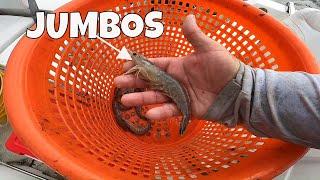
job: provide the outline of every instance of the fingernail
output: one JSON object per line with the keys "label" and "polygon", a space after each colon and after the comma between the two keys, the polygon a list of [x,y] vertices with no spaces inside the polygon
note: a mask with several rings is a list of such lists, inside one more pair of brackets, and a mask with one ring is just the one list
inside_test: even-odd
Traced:
{"label": "fingernail", "polygon": [[130,106],[130,102],[128,105],[128,100],[126,100],[126,94],[124,94],[121,98],[121,103],[125,106]]}
{"label": "fingernail", "polygon": [[159,116],[160,116],[158,112],[152,109],[148,111],[147,111],[145,116],[149,119],[155,120],[159,120],[160,119]]}
{"label": "fingernail", "polygon": [[195,15],[193,14],[189,14],[188,16],[190,17],[188,18],[195,19]]}
{"label": "fingernail", "polygon": [[120,86],[119,85],[121,82],[121,78],[119,76],[114,78],[114,82],[117,88],[118,87],[119,89]]}

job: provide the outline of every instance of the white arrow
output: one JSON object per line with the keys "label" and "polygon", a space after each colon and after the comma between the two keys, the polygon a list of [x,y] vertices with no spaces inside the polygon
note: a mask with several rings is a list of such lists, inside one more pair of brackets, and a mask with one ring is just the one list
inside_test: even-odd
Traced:
{"label": "white arrow", "polygon": [[131,56],[125,47],[126,46],[123,46],[116,58],[117,59],[132,60]]}
{"label": "white arrow", "polygon": [[109,46],[110,47],[114,50],[118,52],[119,53],[116,58],[116,59],[131,60],[132,60],[132,59],[129,53],[125,47],[124,45],[121,50],[120,50],[112,45],[112,44],[103,39],[97,35],[96,37],[102,42]]}

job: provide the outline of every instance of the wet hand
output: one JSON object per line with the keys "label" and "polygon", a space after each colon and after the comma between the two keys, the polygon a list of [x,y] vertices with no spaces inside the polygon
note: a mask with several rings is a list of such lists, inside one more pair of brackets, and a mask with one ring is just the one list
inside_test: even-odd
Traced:
{"label": "wet hand", "polygon": [[[185,57],[169,57],[149,59],[152,61],[160,68],[165,71],[187,88],[191,101],[192,116],[196,118],[201,118],[212,104],[223,87],[232,79],[233,79],[239,68],[239,61],[231,55],[229,53],[225,48],[204,34],[197,25],[194,15],[190,15],[186,17],[183,26],[183,32],[188,41],[192,44],[195,52]],[[121,102],[126,106],[135,106],[155,104],[161,104],[163,105],[150,109],[146,114],[146,118],[157,120],[179,115],[180,113],[175,104],[171,103],[169,98],[157,91],[146,91],[123,95]],[[143,88],[147,87],[146,82],[132,75],[122,75],[115,78],[115,83],[118,88]],[[128,70],[133,66],[132,62],[128,62],[124,64],[124,70]]]}

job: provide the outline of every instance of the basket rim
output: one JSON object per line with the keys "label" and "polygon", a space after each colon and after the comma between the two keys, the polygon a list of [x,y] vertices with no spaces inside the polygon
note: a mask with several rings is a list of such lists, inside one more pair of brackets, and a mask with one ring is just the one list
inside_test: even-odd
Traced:
{"label": "basket rim", "polygon": [[[48,165],[60,172],[68,178],[77,179],[99,179],[108,175],[111,178],[118,179],[120,173],[115,171],[111,172],[103,172],[99,171],[93,167],[88,168],[85,163],[71,155],[65,150],[57,144],[46,137],[32,120],[36,118],[34,114],[30,109],[26,100],[26,93],[25,88],[27,83],[25,79],[27,72],[28,59],[33,50],[24,47],[35,47],[41,39],[28,39],[27,37],[23,37],[19,42],[12,53],[7,67],[4,85],[4,90],[5,102],[11,124],[16,134],[38,158],[48,163]],[[315,60],[315,59],[306,46],[290,30],[270,16],[264,16],[264,21],[268,22],[270,26],[287,35],[286,39],[292,42],[295,42],[295,48],[299,50],[300,57],[308,60],[303,62],[304,67],[308,72],[315,73],[319,73],[320,69]],[[277,175],[294,163],[308,151],[308,149],[300,146],[281,142],[277,142],[273,145],[280,145],[280,144],[289,149],[295,149],[296,153],[290,154],[295,158],[290,159],[286,159],[287,166],[275,167],[271,162],[268,166],[267,173],[259,173],[254,167],[250,170],[243,172],[243,178],[249,175],[252,177],[259,176],[265,178],[270,178]],[[56,12],[68,12],[74,10],[74,7],[84,6],[91,1],[72,1],[61,7]],[[235,0],[226,1],[224,0],[215,0],[220,3],[225,3],[224,5],[231,9],[243,6],[244,2]],[[250,5],[244,9],[248,17],[257,17],[262,12]],[[194,0],[189,0],[192,2],[197,2]],[[51,155],[47,155],[49,151]],[[255,172],[254,176],[251,173]]]}

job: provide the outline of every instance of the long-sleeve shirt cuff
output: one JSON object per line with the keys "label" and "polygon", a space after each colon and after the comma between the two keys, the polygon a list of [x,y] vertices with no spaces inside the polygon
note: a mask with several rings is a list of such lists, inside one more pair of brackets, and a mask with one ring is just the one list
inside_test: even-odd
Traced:
{"label": "long-sleeve shirt cuff", "polygon": [[247,127],[247,129],[257,136],[272,137],[307,146],[316,148],[320,148],[320,74],[310,74],[303,72],[278,72],[270,70],[255,69],[246,65],[241,62],[239,70],[235,78],[228,83],[217,96],[214,102],[203,118],[209,120],[215,120],[229,127],[233,127],[240,123]]}

